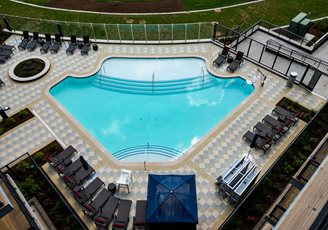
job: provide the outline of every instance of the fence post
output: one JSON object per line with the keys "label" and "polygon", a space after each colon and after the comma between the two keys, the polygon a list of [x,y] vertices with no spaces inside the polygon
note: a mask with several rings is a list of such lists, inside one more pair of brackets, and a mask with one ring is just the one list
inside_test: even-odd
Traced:
{"label": "fence post", "polygon": [[246,56],[248,57],[251,45],[253,40],[251,39],[250,38],[250,43],[248,48]]}
{"label": "fence post", "polygon": [[133,27],[131,23],[130,25],[131,33],[133,42],[134,44],[134,39],[133,28],[131,27]]}
{"label": "fence post", "polygon": [[173,35],[174,31],[173,28],[173,24],[171,24],[171,32],[172,38],[171,42],[173,43],[173,37],[174,39]]}
{"label": "fence post", "polygon": [[215,41],[216,39],[216,35],[218,23],[216,21],[213,26],[212,35],[212,40]]}
{"label": "fence post", "polygon": [[160,44],[160,27],[158,23],[158,40]]}
{"label": "fence post", "polygon": [[96,38],[95,33],[93,27],[93,23],[90,23],[91,27],[94,37],[94,38],[96,42]]}
{"label": "fence post", "polygon": [[120,42],[122,42],[120,33],[119,24],[117,24],[117,28]]}
{"label": "fence post", "polygon": [[187,39],[187,23],[185,23],[185,43]]}
{"label": "fence post", "polygon": [[201,27],[201,23],[199,22],[198,35],[198,43],[200,39],[200,33]]}
{"label": "fence post", "polygon": [[108,43],[109,41],[107,31],[106,25],[104,23],[104,28],[107,40]]}
{"label": "fence post", "polygon": [[147,44],[147,35],[146,24],[144,24],[144,29],[146,42]]}

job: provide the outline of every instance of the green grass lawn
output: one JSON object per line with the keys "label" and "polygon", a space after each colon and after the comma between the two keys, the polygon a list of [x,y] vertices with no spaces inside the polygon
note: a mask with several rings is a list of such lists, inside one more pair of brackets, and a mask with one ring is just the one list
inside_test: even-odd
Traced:
{"label": "green grass lawn", "polygon": [[259,3],[233,8],[225,9],[220,12],[213,12],[215,11],[196,13],[169,15],[132,16],[127,15],[117,16],[96,14],[84,13],[76,13],[52,10],[48,10],[39,8],[31,7],[8,1],[10,0],[1,0],[0,5],[0,13],[13,15],[64,21],[73,21],[101,23],[120,23],[124,24],[130,22],[137,24],[141,23],[154,24],[188,23],[195,22],[207,22],[216,21],[229,27],[235,27],[241,24],[242,28],[246,28],[260,19],[264,19],[272,23],[279,25],[288,24],[290,19],[302,11],[305,12],[311,12],[309,18],[315,18],[322,17],[327,15],[327,10],[328,0],[272,0],[268,0]]}

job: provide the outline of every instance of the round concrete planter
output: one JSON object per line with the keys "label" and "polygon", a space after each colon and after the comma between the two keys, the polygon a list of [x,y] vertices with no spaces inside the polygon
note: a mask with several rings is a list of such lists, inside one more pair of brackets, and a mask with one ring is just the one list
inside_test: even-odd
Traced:
{"label": "round concrete planter", "polygon": [[[38,79],[42,77],[47,73],[50,68],[50,63],[48,59],[44,57],[38,56],[30,56],[32,57],[28,57],[21,60],[12,65],[10,69],[9,70],[9,74],[10,78],[16,81],[21,82],[25,82],[32,81]],[[17,65],[29,59],[37,59],[42,60],[45,64],[43,70],[35,75],[28,77],[20,77],[16,75],[15,75],[14,71]]]}

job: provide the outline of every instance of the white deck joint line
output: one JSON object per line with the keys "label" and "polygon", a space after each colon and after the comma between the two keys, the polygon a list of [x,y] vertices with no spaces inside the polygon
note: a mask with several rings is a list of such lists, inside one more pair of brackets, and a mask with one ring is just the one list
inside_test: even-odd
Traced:
{"label": "white deck joint line", "polygon": [[123,15],[121,16],[127,15],[131,16],[136,15],[134,16],[147,15],[166,15],[181,14],[185,14],[203,12],[220,10],[224,9],[237,7],[245,5],[253,4],[265,1],[266,0],[259,0],[253,1],[222,7],[205,9],[201,10],[183,11],[172,12],[152,13],[117,13],[101,12],[93,11],[75,10],[60,8],[50,7],[33,4],[29,3],[23,2],[20,0],[9,0],[16,3],[30,6],[40,8],[52,10],[63,11],[81,13],[99,14],[106,15]]}
{"label": "white deck joint line", "polygon": [[32,112],[41,122],[45,127],[58,142],[64,149],[68,147],[59,137],[47,124],[35,110],[32,110]]}

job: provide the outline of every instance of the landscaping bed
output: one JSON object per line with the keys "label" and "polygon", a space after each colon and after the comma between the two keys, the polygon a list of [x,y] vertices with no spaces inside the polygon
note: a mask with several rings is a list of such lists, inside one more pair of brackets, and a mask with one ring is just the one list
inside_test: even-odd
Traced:
{"label": "landscaping bed", "polygon": [[[328,126],[326,119],[328,116],[328,107],[327,103],[315,119],[305,130],[277,162],[243,204],[239,208],[229,221],[224,227],[224,229],[253,229],[257,223],[271,205],[279,196],[289,182],[292,177],[316,147],[328,131]],[[288,99],[284,99],[277,104],[289,109],[294,105],[296,106],[292,108],[293,111],[300,110],[307,110],[304,108],[300,108],[298,104],[291,103],[286,101]],[[313,114],[309,110],[307,114]],[[311,116],[306,114],[303,116]]]}
{"label": "landscaping bed", "polygon": [[39,73],[45,68],[45,63],[43,60],[35,58],[33,58],[21,62],[15,67],[14,72],[15,75],[21,78],[24,78],[31,77],[38,74]]}
{"label": "landscaping bed", "polygon": [[26,108],[13,115],[4,121],[0,122],[0,136],[10,130],[21,124],[26,121],[34,117],[33,113],[27,108]]}
{"label": "landscaping bed", "polygon": [[[33,162],[28,156],[27,158],[10,168],[9,172],[15,181],[17,185],[26,199],[27,200],[31,199],[32,197],[36,197],[54,225],[58,229],[66,229],[64,230],[73,229],[82,229],[78,222],[70,212],[61,199],[46,179]],[[32,155],[33,158],[40,167],[45,163],[44,155],[52,155],[61,151],[62,151],[62,147],[55,141],[33,154]]]}

